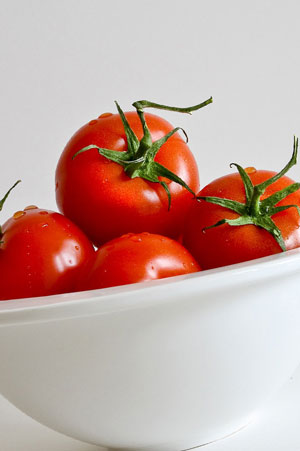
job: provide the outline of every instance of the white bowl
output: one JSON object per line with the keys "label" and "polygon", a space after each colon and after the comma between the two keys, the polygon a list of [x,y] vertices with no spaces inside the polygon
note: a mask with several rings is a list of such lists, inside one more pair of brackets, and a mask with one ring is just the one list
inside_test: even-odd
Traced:
{"label": "white bowl", "polygon": [[275,393],[291,375],[300,361],[300,250],[294,250],[267,258],[215,270],[157,281],[87,292],[31,299],[0,302],[0,390],[7,399],[36,420],[60,432],[87,442],[124,450],[163,450],[178,451],[210,442],[230,434],[247,424],[271,395]]}

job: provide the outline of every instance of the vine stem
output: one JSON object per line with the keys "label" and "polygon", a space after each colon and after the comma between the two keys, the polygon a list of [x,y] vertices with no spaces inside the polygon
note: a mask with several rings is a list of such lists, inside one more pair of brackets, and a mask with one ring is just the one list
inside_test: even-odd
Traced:
{"label": "vine stem", "polygon": [[211,96],[210,98],[203,102],[199,104],[193,106],[187,107],[174,107],[160,104],[152,102],[147,100],[143,100],[137,101],[132,104],[137,110],[137,111],[142,110],[146,108],[152,108],[170,111],[179,112],[190,114],[194,111],[198,110],[213,102],[213,98]]}

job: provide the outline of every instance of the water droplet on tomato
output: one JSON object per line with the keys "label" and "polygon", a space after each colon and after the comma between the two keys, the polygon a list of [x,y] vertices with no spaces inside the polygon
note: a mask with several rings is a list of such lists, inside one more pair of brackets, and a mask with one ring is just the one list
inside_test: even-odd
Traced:
{"label": "water droplet on tomato", "polygon": [[90,121],[89,124],[89,125],[93,125],[97,123],[98,122],[97,119],[94,119]]}
{"label": "water droplet on tomato", "polygon": [[75,245],[75,250],[79,251],[77,250],[79,250],[79,246],[77,245]]}
{"label": "water droplet on tomato", "polygon": [[[113,163],[113,161],[108,159],[108,158],[103,157],[105,156],[100,155],[101,158],[102,156],[101,160],[101,164],[109,164]],[[108,180],[106,179],[105,179],[106,181]]]}
{"label": "water droplet on tomato", "polygon": [[247,167],[246,169],[245,167],[245,172],[248,174],[252,174],[257,172],[255,171],[257,171],[255,167]]}
{"label": "water droplet on tomato", "polygon": [[35,205],[29,205],[25,207],[24,210],[24,211],[29,210],[35,209],[39,208]]}
{"label": "water droplet on tomato", "polygon": [[142,232],[141,235],[144,236],[148,236],[151,234],[148,232]]}
{"label": "water droplet on tomato", "polygon": [[109,112],[104,112],[106,113],[102,113],[98,118],[102,118],[109,117],[113,115],[113,113]]}
{"label": "water droplet on tomato", "polygon": [[14,219],[18,219],[25,215],[26,214],[25,211],[18,211],[14,213],[13,216]]}
{"label": "water droplet on tomato", "polygon": [[48,227],[48,223],[44,223],[43,225],[42,223],[42,228]]}
{"label": "water droplet on tomato", "polygon": [[131,232],[126,234],[125,234],[120,237],[123,238],[124,238],[124,239],[132,237],[132,236],[135,234]]}
{"label": "water droplet on tomato", "polygon": [[139,235],[134,235],[130,237],[130,240],[134,242],[142,242],[142,237]]}

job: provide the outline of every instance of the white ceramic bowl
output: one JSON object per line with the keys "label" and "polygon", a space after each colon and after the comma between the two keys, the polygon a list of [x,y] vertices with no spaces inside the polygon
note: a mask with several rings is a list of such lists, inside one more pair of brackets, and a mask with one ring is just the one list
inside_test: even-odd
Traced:
{"label": "white ceramic bowl", "polygon": [[222,438],[247,424],[271,395],[286,381],[300,362],[300,249],[254,261],[191,275],[115,288],[41,298],[0,302],[0,390],[7,399],[35,419],[56,430],[87,442],[124,450],[182,450]]}

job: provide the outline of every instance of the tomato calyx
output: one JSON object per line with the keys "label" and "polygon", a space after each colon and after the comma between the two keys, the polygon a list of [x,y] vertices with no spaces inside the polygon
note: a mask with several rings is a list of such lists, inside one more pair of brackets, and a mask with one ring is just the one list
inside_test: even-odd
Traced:
{"label": "tomato calyx", "polygon": [[220,198],[212,196],[197,196],[197,200],[203,200],[224,207],[233,211],[240,215],[237,219],[223,219],[212,225],[204,228],[203,231],[225,224],[232,226],[254,225],[262,228],[268,231],[275,239],[283,251],[287,250],[280,230],[271,218],[276,213],[292,208],[296,208],[300,217],[300,209],[298,205],[292,205],[276,206],[276,204],[300,188],[300,183],[294,183],[262,200],[261,197],[264,193],[266,188],[281,178],[291,167],[295,165],[297,161],[298,143],[298,138],[294,137],[293,152],[291,159],[281,171],[269,179],[257,185],[253,185],[252,181],[246,171],[239,164],[233,163],[229,167],[235,166],[240,174],[244,185],[246,197],[246,202],[242,203],[226,198]]}
{"label": "tomato calyx", "polygon": [[143,128],[143,138],[139,140],[130,126],[123,111],[117,102],[115,103],[123,124],[127,140],[127,151],[116,151],[99,147],[93,144],[86,146],[73,155],[73,159],[81,153],[91,149],[97,149],[99,154],[112,161],[119,164],[123,167],[126,174],[131,178],[139,177],[151,182],[158,183],[163,187],[168,197],[168,209],[170,209],[171,203],[171,194],[169,189],[167,183],[159,179],[159,177],[164,177],[182,186],[187,190],[195,197],[194,191],[178,176],[162,165],[154,161],[156,155],[164,143],[173,135],[180,130],[184,133],[187,142],[188,140],[187,135],[183,129],[178,126],[161,138],[153,142],[151,135],[144,116],[144,108],[153,108],[192,114],[191,112],[199,109],[213,102],[211,97],[205,101],[195,106],[185,108],[173,107],[158,104],[144,100],[133,103],[133,105],[136,109]]}
{"label": "tomato calyx", "polygon": [[[0,211],[1,211],[6,200],[10,193],[16,186],[17,185],[21,182],[21,180],[17,180],[19,181],[15,182],[13,186],[8,190],[4,196],[0,201]],[[1,225],[0,226],[0,244],[2,243],[1,239],[3,235]]]}

